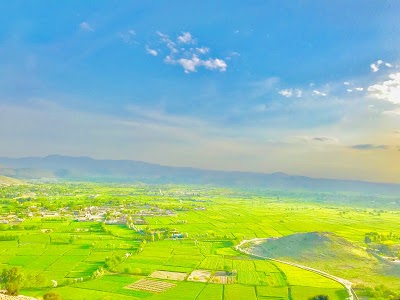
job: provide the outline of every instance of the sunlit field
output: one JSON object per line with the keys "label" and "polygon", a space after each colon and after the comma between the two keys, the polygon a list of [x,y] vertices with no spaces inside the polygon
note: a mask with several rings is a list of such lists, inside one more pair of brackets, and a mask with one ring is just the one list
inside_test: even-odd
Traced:
{"label": "sunlit field", "polygon": [[276,196],[276,192],[245,191],[209,187],[183,186],[146,186],[78,184],[36,184],[1,188],[0,269],[18,268],[24,277],[21,287],[21,294],[39,297],[51,291],[61,295],[62,299],[306,299],[318,295],[328,295],[330,299],[344,299],[349,296],[344,287],[336,281],[298,267],[259,258],[237,251],[235,246],[245,239],[290,237],[297,233],[322,233],[327,235],[338,248],[333,258],[324,252],[333,251],[321,242],[311,257],[304,256],[304,243],[279,246],[284,248],[281,259],[316,268],[353,282],[353,287],[358,296],[369,295],[379,299],[396,295],[400,290],[400,266],[385,259],[387,254],[376,252],[375,256],[366,251],[367,246],[373,250],[374,243],[366,244],[366,236],[372,232],[387,237],[379,243],[394,251],[399,248],[400,234],[399,211],[388,202],[388,208],[383,210],[359,208],[356,200],[345,205],[337,205],[326,196],[326,200],[316,204],[311,196]]}

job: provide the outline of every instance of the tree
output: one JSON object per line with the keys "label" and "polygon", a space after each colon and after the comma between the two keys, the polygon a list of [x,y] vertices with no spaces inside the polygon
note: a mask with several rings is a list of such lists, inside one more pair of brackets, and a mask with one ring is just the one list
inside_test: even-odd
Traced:
{"label": "tree", "polygon": [[50,293],[46,293],[43,297],[44,300],[61,300],[61,296],[53,292],[48,292]]}
{"label": "tree", "polygon": [[367,235],[367,237],[366,235],[364,241],[367,245],[368,244],[372,242],[371,238]]}
{"label": "tree", "polygon": [[18,268],[14,267],[14,268],[7,270],[9,269],[3,269],[3,270],[0,277],[0,281],[2,285],[6,290],[8,295],[18,295],[19,291],[20,288],[23,281],[24,280],[23,275]]}

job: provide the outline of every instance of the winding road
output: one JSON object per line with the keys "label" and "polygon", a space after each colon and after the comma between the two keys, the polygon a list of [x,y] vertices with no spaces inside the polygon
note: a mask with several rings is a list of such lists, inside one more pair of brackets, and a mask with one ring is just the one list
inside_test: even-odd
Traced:
{"label": "winding road", "polygon": [[289,265],[309,271],[320,275],[333,280],[339,283],[344,286],[350,296],[346,299],[353,300],[359,300],[358,296],[355,293],[352,287],[353,283],[345,279],[338,277],[317,269],[305,266],[291,262],[285,261],[254,254],[247,250],[242,248],[244,245],[251,242],[257,244],[269,239],[267,238],[257,238],[249,240],[244,240],[235,247],[236,250],[240,252],[251,256],[260,258],[277,262],[282,263]]}

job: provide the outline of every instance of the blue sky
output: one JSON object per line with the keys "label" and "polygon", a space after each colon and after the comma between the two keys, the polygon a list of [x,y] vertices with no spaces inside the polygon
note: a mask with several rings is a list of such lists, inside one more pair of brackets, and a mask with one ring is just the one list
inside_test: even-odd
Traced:
{"label": "blue sky", "polygon": [[86,155],[98,158],[133,159],[172,165],[218,169],[269,172],[281,171],[318,177],[345,178],[394,182],[400,182],[400,168],[393,167],[400,162],[400,26],[398,20],[400,3],[393,1],[253,1],[17,1],[0,3],[0,122],[1,156],[24,156],[53,154]]}

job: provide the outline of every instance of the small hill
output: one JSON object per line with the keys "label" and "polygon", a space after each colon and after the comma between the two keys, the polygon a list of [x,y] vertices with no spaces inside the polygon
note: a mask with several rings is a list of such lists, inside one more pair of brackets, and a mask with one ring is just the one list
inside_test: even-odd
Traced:
{"label": "small hill", "polygon": [[308,233],[300,233],[287,236],[281,238],[268,240],[252,248],[254,253],[268,257],[306,263],[307,262],[325,261],[329,260],[340,261],[344,263],[355,260],[358,261],[364,261],[367,263],[377,261],[363,249],[354,245],[346,240],[331,233],[319,232],[310,232]]}
{"label": "small hill", "polygon": [[7,186],[16,185],[20,185],[24,184],[24,182],[20,180],[13,178],[0,175],[0,186]]}
{"label": "small hill", "polygon": [[312,232],[308,233],[300,233],[287,236],[280,238],[267,240],[261,243],[252,243],[249,249],[251,253],[262,256],[296,263],[321,270],[331,274],[351,281],[355,283],[365,284],[374,286],[377,282],[374,282],[375,275],[384,276],[388,274],[393,274],[393,283],[400,280],[397,274],[398,266],[393,265],[379,260],[362,248],[355,245],[343,238],[332,233],[322,232]]}

